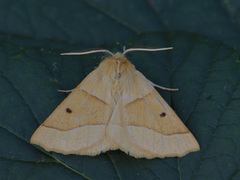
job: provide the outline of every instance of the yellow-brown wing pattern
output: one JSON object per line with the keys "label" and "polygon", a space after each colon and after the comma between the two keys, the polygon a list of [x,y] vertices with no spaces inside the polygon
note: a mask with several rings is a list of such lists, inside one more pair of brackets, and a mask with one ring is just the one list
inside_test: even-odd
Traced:
{"label": "yellow-brown wing pattern", "polygon": [[53,151],[65,154],[97,155],[110,149],[116,149],[115,144],[110,144],[106,138],[105,133],[106,127],[111,117],[113,109],[112,99],[109,93],[111,89],[104,89],[101,83],[101,78],[97,69],[96,69],[83,80],[81,84],[73,90],[73,92],[67,97],[34,133],[31,139],[31,143],[40,145],[41,146],[48,151]]}
{"label": "yellow-brown wing pattern", "polygon": [[[199,150],[199,146],[195,138],[165,101],[152,86],[144,76],[139,71],[137,78],[135,81],[138,86],[135,86],[136,89],[124,92],[123,97],[119,100],[112,117],[108,129],[109,134],[123,151],[137,158],[143,157],[151,159],[157,157],[163,158],[164,157],[183,156],[190,152]],[[135,98],[133,92],[137,90],[140,91],[136,94],[142,94],[142,97]],[[125,99],[124,96],[133,97]],[[131,103],[128,99],[132,99]]]}

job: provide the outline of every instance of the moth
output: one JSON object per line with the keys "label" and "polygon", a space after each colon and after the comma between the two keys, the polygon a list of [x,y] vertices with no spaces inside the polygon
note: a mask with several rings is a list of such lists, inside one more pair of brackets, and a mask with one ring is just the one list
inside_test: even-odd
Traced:
{"label": "moth", "polygon": [[135,51],[158,51],[172,49],[170,48],[130,48],[121,53],[114,54],[108,50],[92,50],[81,52],[63,53],[63,55],[80,55],[101,52],[111,55],[104,59],[97,68],[90,73],[74,90],[70,90],[70,94],[55,110],[34,133],[31,138],[31,143],[41,146],[48,151],[52,151],[64,154],[73,154],[94,156],[106,151],[119,149],[133,157],[150,159],[154,158],[175,157],[181,157],[190,152],[198,151],[200,148],[198,143],[192,134],[175,113],[155,89],[154,86],[165,90],[175,90],[156,85],[148,80],[143,74],[135,69],[134,65],[129,62],[125,56],[127,53]]}

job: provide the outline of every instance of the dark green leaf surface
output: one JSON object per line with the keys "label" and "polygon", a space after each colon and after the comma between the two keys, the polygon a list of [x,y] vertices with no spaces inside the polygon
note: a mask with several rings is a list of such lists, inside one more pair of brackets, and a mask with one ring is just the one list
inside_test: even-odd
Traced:
{"label": "dark green leaf surface", "polygon": [[218,39],[240,50],[240,10],[240,1],[236,0],[227,1],[225,0],[212,1],[206,0],[173,0],[169,1],[155,0],[140,0],[136,1],[120,0],[115,1],[103,0],[71,0],[67,1],[63,0],[54,1],[44,0],[30,0],[32,1],[21,0],[17,1],[13,0],[0,0],[0,31],[18,35],[37,38],[52,39],[59,41],[68,41],[90,47],[100,46],[108,44],[113,44],[127,38],[136,33],[154,31],[165,31],[174,30],[192,32],[198,33],[216,39]]}
{"label": "dark green leaf surface", "polygon": [[[109,179],[168,179],[173,180],[204,179],[240,179],[240,63],[239,54],[234,48],[240,49],[239,18],[240,1],[213,1],[181,0],[165,1],[155,0],[123,1],[88,0],[52,1],[0,0],[0,120],[0,179]],[[58,55],[62,52],[98,47],[121,51],[123,44],[128,47],[135,46],[174,47],[173,51],[157,52],[135,52],[126,56],[150,81],[165,87],[179,88],[179,92],[171,92],[158,90],[183,121],[199,142],[201,150],[181,158],[171,158],[147,160],[133,158],[119,151],[113,151],[93,157],[71,155],[65,156],[60,154],[47,152],[40,147],[31,145],[29,141],[36,128],[42,123],[67,95],[63,93],[58,93],[57,89],[73,89],[98,65],[102,58],[99,54],[80,56],[69,56],[65,57]],[[168,32],[176,29],[183,32]]]}

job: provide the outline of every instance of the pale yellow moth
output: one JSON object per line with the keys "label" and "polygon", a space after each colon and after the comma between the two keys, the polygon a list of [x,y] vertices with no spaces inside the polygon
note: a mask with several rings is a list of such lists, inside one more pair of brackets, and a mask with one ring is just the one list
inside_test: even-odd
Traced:
{"label": "pale yellow moth", "polygon": [[154,158],[175,157],[181,157],[190,152],[198,151],[200,149],[197,141],[191,133],[165,101],[154,88],[154,86],[167,90],[175,90],[156,85],[151,82],[141,73],[126,59],[125,55],[130,52],[135,51],[159,51],[173,48],[130,48],[121,53],[114,54],[107,50],[91,50],[82,52],[64,53],[62,55],[80,55],[101,52],[110,54],[110,57],[104,59],[97,68],[90,73],[71,93],[44,122],[35,132],[31,138],[31,143],[39,145],[48,151],[53,151],[64,154],[74,154],[94,156],[106,151],[119,149],[136,158],[145,158],[150,159]]}

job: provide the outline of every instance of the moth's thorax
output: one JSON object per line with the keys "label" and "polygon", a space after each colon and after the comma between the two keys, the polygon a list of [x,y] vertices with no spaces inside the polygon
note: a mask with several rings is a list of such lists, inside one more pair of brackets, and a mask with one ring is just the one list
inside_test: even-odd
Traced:
{"label": "moth's thorax", "polygon": [[111,86],[112,91],[112,95],[117,99],[122,93],[124,89],[129,88],[132,83],[134,80],[135,73],[135,69],[134,65],[129,62],[121,53],[117,53],[112,56],[105,59],[102,62],[98,67],[100,71],[102,76],[103,86]]}
{"label": "moth's thorax", "polygon": [[108,58],[104,59],[100,65],[99,66],[99,70],[102,71],[102,74],[104,78],[111,78],[109,79],[114,80],[118,81],[126,78],[130,78],[133,74],[135,70],[135,69],[134,65],[129,62],[122,54],[118,53],[116,53],[116,54]]}

